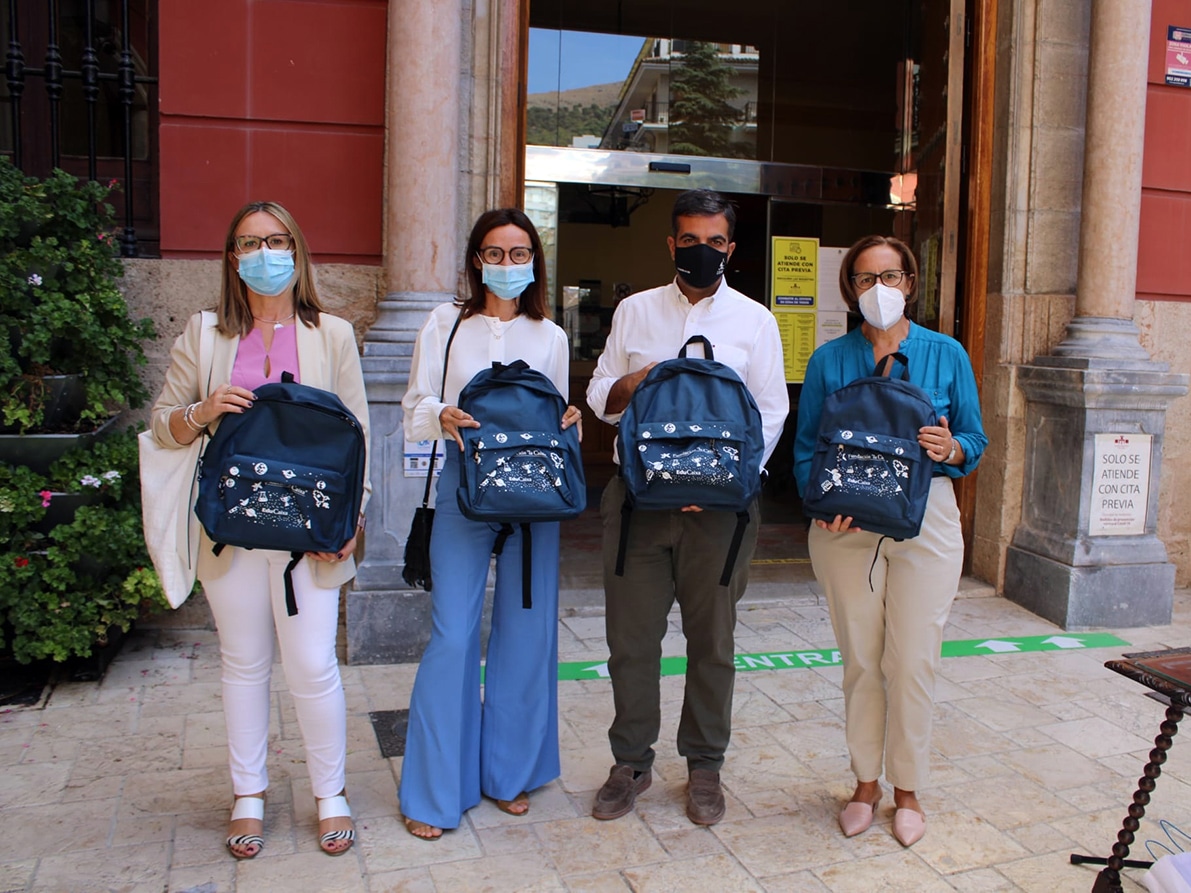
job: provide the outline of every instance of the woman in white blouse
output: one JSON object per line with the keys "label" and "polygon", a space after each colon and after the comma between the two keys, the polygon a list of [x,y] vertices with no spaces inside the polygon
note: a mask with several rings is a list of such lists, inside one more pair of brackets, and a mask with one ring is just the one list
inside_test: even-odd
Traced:
{"label": "woman in white blouse", "polygon": [[[568,342],[562,330],[547,318],[545,266],[540,239],[531,221],[517,208],[486,211],[473,226],[464,258],[471,295],[461,303],[441,305],[430,314],[416,341],[407,393],[402,401],[406,440],[446,440],[446,459],[440,476],[431,548],[432,632],[413,688],[399,796],[407,830],[421,839],[434,840],[460,824],[463,813],[488,795],[505,812],[522,816],[529,811],[528,793],[560,775],[557,722],[557,640],[559,523],[531,524],[533,607],[522,608],[521,532],[516,526],[497,561],[492,626],[486,656],[483,701],[480,697],[480,632],[487,573],[500,525],[467,520],[455,500],[463,443],[458,430],[480,424],[456,405],[460,392],[475,374],[494,364],[521,360],[550,379],[565,398],[568,390]],[[563,429],[580,422],[580,410],[569,405],[561,421]],[[444,375],[446,345],[458,321]]]}

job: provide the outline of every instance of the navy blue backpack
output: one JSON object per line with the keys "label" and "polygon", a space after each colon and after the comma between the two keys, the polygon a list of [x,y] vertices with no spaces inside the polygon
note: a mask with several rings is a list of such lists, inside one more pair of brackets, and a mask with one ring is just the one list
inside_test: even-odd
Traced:
{"label": "navy blue backpack", "polygon": [[[906,356],[896,352],[880,359],[871,377],[860,378],[831,393],[824,401],[804,504],[804,515],[832,522],[836,516],[852,517],[855,527],[897,539],[913,538],[919,533],[928,500],[933,464],[916,439],[920,427],[938,424],[931,399],[924,390],[910,382]],[[904,366],[901,379],[882,374],[894,358]]]}
{"label": "navy blue backpack", "polygon": [[561,419],[568,405],[550,379],[520,359],[508,364],[496,363],[476,374],[459,394],[458,406],[482,424],[479,428],[459,428],[464,445],[457,498],[460,511],[470,520],[499,523],[503,526],[494,551],[498,555],[516,523],[522,531],[523,581],[523,605],[530,607],[530,522],[563,521],[577,517],[586,508],[586,488],[577,425],[561,430]]}
{"label": "navy blue backpack", "polygon": [[[618,453],[627,496],[623,505],[616,573],[622,576],[631,510],[669,510],[695,505],[708,509],[736,512],[737,527],[719,583],[728,584],[749,517],[749,507],[760,494],[762,461],[765,447],[762,420],[755,400],[735,371],[714,359],[712,346],[706,337],[698,335],[687,340],[676,359],[659,362],[637,386],[619,422]],[[703,344],[704,358],[687,357],[687,347],[695,341]]]}
{"label": "navy blue backpack", "polygon": [[283,381],[257,387],[252,408],[240,414],[225,414],[199,462],[199,492],[194,511],[219,554],[225,545],[288,551],[292,559],[286,571],[287,609],[290,615],[297,614],[291,579],[292,569],[306,552],[335,552],[354,536],[363,495],[366,452],[363,429],[354,415],[334,393],[294,382],[291,374],[283,373]]}

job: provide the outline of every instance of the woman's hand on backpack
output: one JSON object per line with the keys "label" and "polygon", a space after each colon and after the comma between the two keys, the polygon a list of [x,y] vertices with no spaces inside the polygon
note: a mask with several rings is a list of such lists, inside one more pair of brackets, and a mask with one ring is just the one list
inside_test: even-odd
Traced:
{"label": "woman's hand on backpack", "polygon": [[815,519],[814,522],[819,528],[835,533],[844,532],[851,533],[860,532],[861,528],[852,525],[853,518],[837,515],[833,521],[829,522],[819,519]]}
{"label": "woman's hand on backpack", "polygon": [[459,432],[459,428],[480,428],[480,423],[467,413],[456,406],[446,406],[440,413],[439,419],[444,438],[449,437],[455,440],[461,451],[465,448]]}
{"label": "woman's hand on backpack", "polygon": [[336,563],[344,561],[353,554],[356,546],[358,532],[337,552],[333,553],[325,552],[311,552],[306,554],[316,560],[331,563]]}
{"label": "woman's hand on backpack", "polygon": [[578,440],[582,442],[582,412],[576,407],[570,404],[564,413],[561,422],[561,429],[565,430],[572,425],[577,425]]}
{"label": "woman's hand on backpack", "polygon": [[255,396],[251,390],[229,384],[217,386],[206,399],[202,401],[192,414],[193,421],[205,427],[213,423],[224,414],[229,412],[240,413],[252,406]]}
{"label": "woman's hand on backpack", "polygon": [[962,448],[952,435],[950,431],[948,421],[945,416],[939,416],[939,426],[925,426],[919,429],[918,436],[918,442],[921,447],[926,450],[928,457],[933,461],[945,464],[963,464]]}

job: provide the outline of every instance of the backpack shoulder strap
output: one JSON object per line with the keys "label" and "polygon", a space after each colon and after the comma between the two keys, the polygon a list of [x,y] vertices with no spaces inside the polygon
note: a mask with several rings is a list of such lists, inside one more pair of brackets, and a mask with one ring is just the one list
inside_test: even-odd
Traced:
{"label": "backpack shoulder strap", "polygon": [[215,313],[204,309],[201,313],[201,319],[199,357],[199,369],[200,377],[205,366],[207,372],[204,397],[209,396],[211,391],[217,320]]}

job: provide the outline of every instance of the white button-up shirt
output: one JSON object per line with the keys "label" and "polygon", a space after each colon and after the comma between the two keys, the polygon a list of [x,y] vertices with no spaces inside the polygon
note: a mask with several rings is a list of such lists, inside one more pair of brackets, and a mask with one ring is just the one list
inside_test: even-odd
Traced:
{"label": "white button-up shirt", "polygon": [[[587,390],[587,401],[593,412],[611,424],[618,423],[621,413],[608,414],[605,410],[608,396],[614,384],[622,377],[638,371],[653,362],[676,358],[684,343],[693,335],[703,335],[712,343],[714,359],[734,369],[755,399],[762,417],[765,443],[764,461],[768,461],[780,437],[789,408],[781,342],[776,320],[767,308],[728,286],[724,278],[716,292],[692,305],[675,282],[629,296],[617,306],[607,341]],[[689,347],[690,356],[701,356],[701,346]]]}
{"label": "white button-up shirt", "polygon": [[565,332],[548,319],[533,320],[520,314],[507,322],[478,314],[462,321],[452,342],[444,390],[443,362],[447,340],[459,313],[457,306],[446,302],[433,310],[416,338],[408,389],[402,400],[405,438],[412,441],[442,439],[439,417],[445,406],[457,405],[460,392],[477,373],[490,367],[494,362],[507,363],[522,359],[532,368],[549,377],[566,401],[568,393],[569,350]]}

